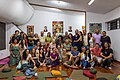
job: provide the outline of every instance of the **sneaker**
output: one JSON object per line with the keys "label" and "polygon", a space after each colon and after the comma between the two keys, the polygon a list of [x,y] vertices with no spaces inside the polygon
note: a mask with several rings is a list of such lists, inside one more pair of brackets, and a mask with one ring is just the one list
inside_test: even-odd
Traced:
{"label": "sneaker", "polygon": [[113,68],[109,67],[107,68],[111,70]]}
{"label": "sneaker", "polygon": [[85,67],[82,68],[85,69]]}

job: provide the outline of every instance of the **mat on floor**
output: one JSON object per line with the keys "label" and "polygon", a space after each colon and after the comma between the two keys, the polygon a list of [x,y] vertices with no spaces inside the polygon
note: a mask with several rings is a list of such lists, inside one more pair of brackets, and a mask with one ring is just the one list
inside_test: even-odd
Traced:
{"label": "mat on floor", "polygon": [[0,71],[0,79],[5,78],[9,78],[13,76],[16,72],[16,69],[15,68],[11,68],[13,69],[9,72],[3,73],[4,72]]}
{"label": "mat on floor", "polygon": [[[12,76],[14,77],[19,76],[25,76],[23,72],[18,72],[20,73],[16,73]],[[28,79],[32,78],[32,76],[26,76],[27,80]]]}
{"label": "mat on floor", "polygon": [[89,78],[83,75],[83,70],[73,70],[73,71],[70,76],[69,78],[75,80],[89,80]]}
{"label": "mat on floor", "polygon": [[108,80],[116,80],[117,74],[106,73],[98,72],[97,71],[96,78],[106,78]]}
{"label": "mat on floor", "polygon": [[54,76],[50,73],[52,72],[39,72],[38,75],[38,80],[45,80],[45,78],[50,78],[63,77],[68,77],[68,76],[65,71],[59,71],[61,72],[61,76]]}

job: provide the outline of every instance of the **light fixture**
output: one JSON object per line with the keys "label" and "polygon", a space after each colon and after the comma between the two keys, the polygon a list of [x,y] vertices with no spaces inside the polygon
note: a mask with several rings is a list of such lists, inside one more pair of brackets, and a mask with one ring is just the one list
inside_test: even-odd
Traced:
{"label": "light fixture", "polygon": [[87,4],[89,5],[94,4],[92,3],[96,0],[89,0],[91,1]]}
{"label": "light fixture", "polygon": [[68,3],[63,1],[57,0],[59,1],[51,1],[51,3],[59,6],[64,6],[68,5]]}

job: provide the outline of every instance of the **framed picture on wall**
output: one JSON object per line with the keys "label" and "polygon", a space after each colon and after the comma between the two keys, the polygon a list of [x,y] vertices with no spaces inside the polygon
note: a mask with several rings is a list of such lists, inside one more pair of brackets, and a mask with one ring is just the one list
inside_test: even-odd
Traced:
{"label": "framed picture on wall", "polygon": [[102,23],[90,23],[89,26],[89,31],[90,33],[94,33],[94,30],[97,29],[101,32],[102,30]]}
{"label": "framed picture on wall", "polygon": [[30,32],[33,32],[34,35],[34,25],[28,25],[27,28],[27,33],[29,36]]}
{"label": "framed picture on wall", "polygon": [[55,33],[59,34],[63,33],[63,21],[52,21],[52,32],[57,32]]}

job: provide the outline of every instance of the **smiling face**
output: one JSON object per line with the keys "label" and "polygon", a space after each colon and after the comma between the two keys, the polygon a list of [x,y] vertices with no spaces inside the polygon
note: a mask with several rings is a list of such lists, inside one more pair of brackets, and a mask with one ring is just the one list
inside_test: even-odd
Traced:
{"label": "smiling face", "polygon": [[105,48],[109,48],[107,47],[109,46],[107,42],[105,42],[104,45]]}

